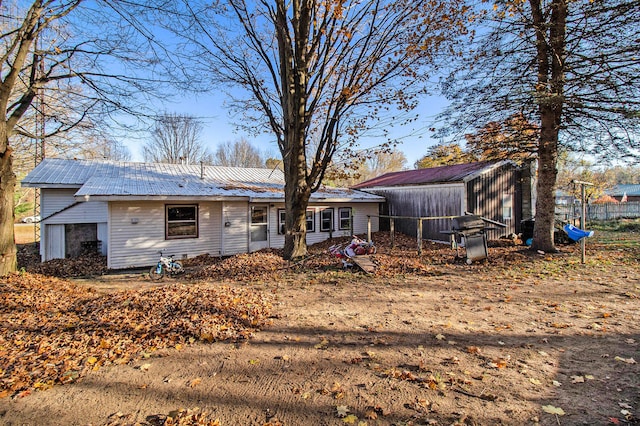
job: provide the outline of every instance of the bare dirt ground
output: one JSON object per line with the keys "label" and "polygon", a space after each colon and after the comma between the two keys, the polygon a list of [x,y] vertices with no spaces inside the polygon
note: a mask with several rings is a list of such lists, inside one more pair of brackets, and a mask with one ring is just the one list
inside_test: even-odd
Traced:
{"label": "bare dirt ground", "polygon": [[[217,263],[215,273],[200,264],[185,278],[164,280],[160,285],[217,289],[223,285],[264,295],[272,302],[270,324],[253,333],[251,339],[208,343],[200,341],[150,352],[127,363],[96,368],[70,384],[52,386],[46,390],[10,395],[0,399],[0,425],[123,425],[146,424],[297,425],[493,425],[500,424],[583,425],[640,424],[640,323],[640,234],[629,232],[588,240],[586,264],[581,264],[577,245],[563,246],[557,255],[533,254],[518,246],[489,248],[489,260],[469,265],[453,261],[450,248],[432,247],[419,257],[408,246],[391,250],[379,243],[379,272],[374,275],[340,270],[336,259],[318,252],[315,258],[337,267],[319,268],[310,260],[307,267],[267,269],[259,274],[249,267],[251,256],[237,259],[241,272],[230,273],[226,263]],[[127,288],[142,291],[155,285],[140,271],[73,280],[77,284],[111,295]]]}

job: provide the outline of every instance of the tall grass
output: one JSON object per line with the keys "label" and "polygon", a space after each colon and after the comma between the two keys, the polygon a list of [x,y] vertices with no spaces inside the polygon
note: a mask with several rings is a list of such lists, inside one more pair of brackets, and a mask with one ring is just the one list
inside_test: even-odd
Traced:
{"label": "tall grass", "polygon": [[14,224],[14,231],[16,244],[27,244],[35,242],[35,224]]}

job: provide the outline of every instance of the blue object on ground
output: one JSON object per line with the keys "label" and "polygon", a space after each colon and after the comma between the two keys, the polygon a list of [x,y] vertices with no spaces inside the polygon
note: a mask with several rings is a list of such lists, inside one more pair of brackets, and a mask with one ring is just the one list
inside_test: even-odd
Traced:
{"label": "blue object on ground", "polygon": [[531,246],[533,242],[533,238],[530,238],[526,240],[525,243],[527,246]]}
{"label": "blue object on ground", "polygon": [[578,241],[586,237],[592,237],[595,231],[586,231],[576,227],[570,224],[566,224],[562,229],[568,234],[569,238],[575,241]]}

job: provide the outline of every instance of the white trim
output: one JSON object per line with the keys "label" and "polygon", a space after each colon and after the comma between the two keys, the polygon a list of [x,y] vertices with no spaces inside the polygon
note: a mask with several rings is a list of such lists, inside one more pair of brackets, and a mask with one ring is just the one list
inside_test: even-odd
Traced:
{"label": "white trim", "polygon": [[139,196],[124,196],[94,195],[79,196],[75,194],[74,198],[79,201],[140,201],[158,201],[179,202],[202,201],[218,202],[219,201],[245,201],[249,200],[249,197],[230,196],[229,197],[221,196],[159,196],[155,195]]}

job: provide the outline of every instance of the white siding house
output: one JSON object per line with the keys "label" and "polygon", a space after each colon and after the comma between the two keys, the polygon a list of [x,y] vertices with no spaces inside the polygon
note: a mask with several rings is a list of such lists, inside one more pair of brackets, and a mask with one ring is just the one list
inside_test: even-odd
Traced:
{"label": "white siding house", "polygon": [[[205,254],[225,256],[267,248],[281,248],[285,244],[281,226],[284,216],[284,177],[280,170],[93,161],[81,160],[46,159],[21,182],[23,186],[41,188],[41,260],[76,256],[80,249],[99,248],[107,257],[108,267],[114,269],[147,266],[157,261],[159,250],[180,258]],[[328,188],[313,193],[309,204],[307,244],[312,244],[332,237],[367,233],[367,216],[376,216],[383,197],[355,190]],[[377,215],[371,222],[373,232],[378,230]]]}

